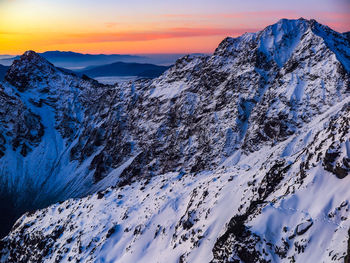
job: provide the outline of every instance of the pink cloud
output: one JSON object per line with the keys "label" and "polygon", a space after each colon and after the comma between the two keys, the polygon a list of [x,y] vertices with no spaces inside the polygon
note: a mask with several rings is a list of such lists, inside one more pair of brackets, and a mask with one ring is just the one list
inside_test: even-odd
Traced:
{"label": "pink cloud", "polygon": [[[83,42],[87,43],[100,42],[128,41],[146,41],[163,39],[182,38],[192,37],[209,36],[216,36],[220,35],[225,36],[237,36],[242,34],[246,32],[253,32],[259,30],[255,28],[188,28],[182,27],[180,28],[172,28],[156,31],[123,32],[107,33],[70,34],[66,35],[70,42]],[[63,41],[66,42],[67,38]]]}
{"label": "pink cloud", "polygon": [[170,18],[185,18],[192,19],[205,18],[210,19],[229,18],[234,18],[255,17],[263,18],[278,17],[283,17],[287,16],[291,17],[295,17],[297,16],[297,12],[296,11],[288,10],[277,10],[273,11],[265,11],[243,12],[226,13],[210,14],[167,14],[161,15],[161,17]]}
{"label": "pink cloud", "polygon": [[115,27],[120,23],[112,22],[106,22],[105,25],[107,28],[111,28]]}

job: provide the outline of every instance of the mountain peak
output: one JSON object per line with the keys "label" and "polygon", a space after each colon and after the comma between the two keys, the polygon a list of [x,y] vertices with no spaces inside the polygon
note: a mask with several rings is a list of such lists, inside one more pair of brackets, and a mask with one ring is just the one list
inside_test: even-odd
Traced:
{"label": "mountain peak", "polygon": [[[213,55],[218,55],[221,57],[232,57],[248,48],[257,47],[256,51],[265,56],[270,61],[274,61],[280,69],[291,57],[297,47],[301,45],[305,45],[305,50],[307,45],[318,43],[320,46],[325,45],[331,52],[335,54],[337,58],[343,65],[347,71],[350,71],[349,59],[350,55],[349,34],[345,33],[341,34],[333,30],[327,26],[319,23],[313,19],[308,20],[302,17],[298,19],[281,19],[275,23],[266,27],[262,30],[255,33],[247,33],[235,38],[229,37],[223,40]],[[308,33],[309,37],[305,38]]]}
{"label": "mountain peak", "polygon": [[20,58],[15,60],[12,64],[5,77],[5,80],[17,87],[20,91],[24,91],[28,88],[29,84],[34,82],[38,83],[45,76],[49,76],[53,74],[57,69],[48,61],[34,51],[30,50],[24,53]]}
{"label": "mountain peak", "polygon": [[22,64],[24,63],[28,63],[43,64],[47,64],[53,66],[49,61],[44,58],[34,51],[32,50],[28,50],[30,51],[26,51],[22,56],[20,56],[19,60]]}
{"label": "mountain peak", "polygon": [[[310,25],[315,24],[319,24],[321,25],[317,20],[313,19],[308,19],[301,17],[297,19],[295,19],[283,18],[279,20],[274,24],[270,25],[271,26],[281,24],[291,24],[296,25],[305,24]],[[269,27],[268,25],[267,27]]]}
{"label": "mountain peak", "polygon": [[25,52],[22,56],[27,57],[32,57],[39,56],[36,52],[32,50],[29,50]]}

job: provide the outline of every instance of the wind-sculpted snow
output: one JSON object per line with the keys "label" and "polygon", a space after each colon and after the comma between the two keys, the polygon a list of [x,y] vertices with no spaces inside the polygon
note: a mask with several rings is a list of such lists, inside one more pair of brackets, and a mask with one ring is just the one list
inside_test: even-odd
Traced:
{"label": "wind-sculpted snow", "polygon": [[[350,104],[345,102],[334,107],[311,123],[301,129],[300,133],[273,147],[264,146],[261,150],[243,156],[235,166],[198,173],[170,173],[139,181],[123,187],[113,187],[82,199],[71,199],[36,212],[26,214],[17,221],[10,234],[1,241],[3,260],[7,262],[193,262],[291,262],[343,262],[347,249],[347,232],[350,226],[349,216],[350,198],[347,182],[349,177],[341,180],[331,173],[326,171],[324,162],[326,149],[335,142],[348,143],[349,139]],[[342,148],[340,152],[346,158],[350,158],[346,149]],[[288,155],[284,154],[286,148],[293,148]],[[8,246],[16,249],[5,250]]]}
{"label": "wind-sculpted snow", "polygon": [[[259,32],[245,34],[237,38],[226,38],[211,56],[188,55],[182,58],[159,78],[126,82],[115,86],[103,85],[86,77],[81,78],[57,68],[33,52],[27,52],[11,66],[0,91],[0,99],[5,98],[4,105],[19,104],[31,116],[29,124],[22,119],[12,120],[11,114],[0,115],[0,127],[11,131],[15,120],[20,132],[10,132],[0,144],[3,155],[0,159],[2,193],[22,193],[16,201],[17,214],[60,201],[64,202],[22,217],[1,244],[2,260],[12,262],[70,261],[91,262],[270,262],[324,262],[344,260],[347,253],[348,226],[347,213],[349,195],[346,188],[350,166],[349,117],[350,45],[345,34],[340,34],[312,20],[282,20]],[[11,147],[15,137],[19,140],[17,148]],[[26,203],[29,195],[32,201],[30,205]],[[21,152],[25,144],[26,153]]]}

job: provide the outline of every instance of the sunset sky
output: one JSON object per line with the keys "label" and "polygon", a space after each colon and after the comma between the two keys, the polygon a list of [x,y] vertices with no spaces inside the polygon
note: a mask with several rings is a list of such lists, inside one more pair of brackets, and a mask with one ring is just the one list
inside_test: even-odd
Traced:
{"label": "sunset sky", "polygon": [[150,1],[142,0],[0,0],[0,54],[20,54],[27,50],[31,49],[39,52],[51,50],[73,51],[87,53],[119,53],[123,54],[174,53],[212,52],[221,40],[227,36],[237,36],[246,32],[253,32],[259,30],[281,18],[313,18],[341,32],[350,31],[350,0],[300,0],[286,1],[278,0],[178,0],[174,1],[166,0],[154,0]]}

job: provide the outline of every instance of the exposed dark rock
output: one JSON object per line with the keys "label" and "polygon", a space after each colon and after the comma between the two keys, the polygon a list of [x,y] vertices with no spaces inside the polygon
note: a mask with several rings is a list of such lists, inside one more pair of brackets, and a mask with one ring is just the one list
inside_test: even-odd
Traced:
{"label": "exposed dark rock", "polygon": [[313,225],[313,221],[312,220],[308,220],[308,221],[301,223],[298,225],[297,224],[296,233],[298,235],[302,235],[308,231],[312,226]]}

